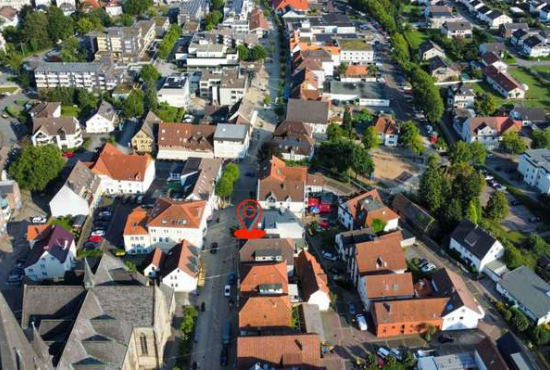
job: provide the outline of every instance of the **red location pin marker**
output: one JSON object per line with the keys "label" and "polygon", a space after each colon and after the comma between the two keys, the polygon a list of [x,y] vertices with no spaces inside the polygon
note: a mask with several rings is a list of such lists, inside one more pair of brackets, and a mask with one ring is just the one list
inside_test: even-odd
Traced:
{"label": "red location pin marker", "polygon": [[245,199],[238,204],[236,211],[237,217],[241,224],[241,228],[234,232],[234,236],[239,239],[246,239],[244,240],[262,238],[266,236],[266,231],[256,228],[256,226],[260,221],[262,219],[263,211],[258,201],[251,199]]}

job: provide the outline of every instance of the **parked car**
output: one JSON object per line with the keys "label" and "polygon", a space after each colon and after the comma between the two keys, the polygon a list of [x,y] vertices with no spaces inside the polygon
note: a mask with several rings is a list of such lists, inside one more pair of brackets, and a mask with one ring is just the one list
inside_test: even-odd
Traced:
{"label": "parked car", "polygon": [[69,159],[74,157],[74,152],[70,151],[65,151],[67,152],[63,152],[62,154],[64,157]]}
{"label": "parked car", "polygon": [[124,249],[120,249],[115,251],[115,256],[120,257],[122,257],[126,255],[126,251]]}
{"label": "parked car", "polygon": [[403,356],[400,350],[396,348],[391,348],[390,350],[390,354],[398,360],[401,361],[403,360]]}
{"label": "parked car", "polygon": [[235,272],[231,272],[228,277],[228,284],[230,285],[234,285],[236,282],[236,276]]}
{"label": "parked car", "polygon": [[211,254],[215,254],[216,253],[218,248],[218,244],[215,242],[214,241],[211,245],[210,252]]}
{"label": "parked car", "polygon": [[136,203],[139,205],[141,205],[143,203],[144,197],[145,196],[141,195],[137,197]]}
{"label": "parked car", "polygon": [[251,171],[247,171],[245,174],[245,176],[253,178],[254,176],[255,178],[255,173]]}
{"label": "parked car", "polygon": [[103,240],[102,236],[97,235],[95,236],[90,236],[89,241],[99,243]]}
{"label": "parked car", "polygon": [[421,268],[427,264],[428,264],[428,260],[424,258],[421,258],[419,261],[418,267],[419,266]]}
{"label": "parked car", "polygon": [[388,348],[381,346],[380,346],[377,351],[377,356],[383,359],[384,359],[390,355],[390,351]]}
{"label": "parked car", "polygon": [[105,231],[102,229],[97,229],[91,232],[91,234],[92,238],[94,236],[98,236],[102,237],[105,236]]}
{"label": "parked car", "polygon": [[356,316],[356,320],[360,331],[367,331],[368,329],[367,323],[365,317],[362,315],[360,314]]}
{"label": "parked car", "polygon": [[47,221],[47,217],[43,216],[37,216],[33,217],[32,220],[31,220],[33,224],[45,224]]}
{"label": "parked car", "polygon": [[228,347],[226,346],[225,345],[222,349],[220,357],[220,366],[222,367],[226,367],[228,364]]}
{"label": "parked car", "polygon": [[99,243],[91,241],[88,241],[84,243],[83,247],[86,249],[96,249],[99,245]]}
{"label": "parked car", "polygon": [[430,263],[424,265],[421,269],[422,272],[427,273],[432,271],[436,269],[436,266],[434,264]]}
{"label": "parked car", "polygon": [[486,181],[493,180],[494,180],[494,177],[491,175],[486,174],[484,177]]}
{"label": "parked car", "polygon": [[499,191],[506,191],[507,189],[507,187],[501,184],[496,184],[495,187],[496,190]]}
{"label": "parked car", "polygon": [[447,334],[441,334],[438,339],[439,342],[443,344],[446,343],[453,343],[454,341],[454,339],[451,335]]}
{"label": "parked car", "polygon": [[353,302],[349,302],[347,306],[349,315],[353,317],[353,316],[357,315],[357,310],[355,304]]}
{"label": "parked car", "polygon": [[227,284],[224,287],[224,295],[225,297],[229,297],[231,294],[231,286]]}
{"label": "parked car", "polygon": [[331,261],[336,261],[338,260],[337,256],[334,255],[328,252],[324,251],[322,253],[323,258],[324,258]]}

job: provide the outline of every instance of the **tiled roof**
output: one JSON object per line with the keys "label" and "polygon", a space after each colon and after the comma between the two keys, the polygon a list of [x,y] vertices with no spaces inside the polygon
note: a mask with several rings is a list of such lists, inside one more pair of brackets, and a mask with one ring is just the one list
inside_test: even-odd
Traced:
{"label": "tiled roof", "polygon": [[346,69],[345,73],[343,74],[346,76],[367,76],[368,74],[368,66],[364,65],[357,65],[349,64]]}
{"label": "tiled roof", "polygon": [[250,264],[252,265],[245,264],[241,265],[240,270],[241,283],[240,287],[241,294],[254,294],[259,292],[260,286],[265,285],[280,284],[284,294],[288,294],[288,280],[286,264],[285,262],[278,262],[280,263],[258,264]]}
{"label": "tiled roof", "polygon": [[396,274],[373,275],[369,275],[364,277],[361,283],[365,285],[368,299],[387,298],[413,296],[414,292],[412,276],[411,273]]}
{"label": "tiled roof", "polygon": [[462,247],[466,249],[480,260],[484,258],[491,248],[497,241],[495,238],[486,231],[477,225],[466,219],[457,226],[451,235],[451,238],[458,242]]}
{"label": "tiled roof", "polygon": [[290,197],[293,202],[300,202],[304,200],[305,185],[307,178],[307,167],[287,167],[284,161],[274,156],[270,160],[266,160],[260,167],[259,184],[259,190],[258,199],[262,201],[267,199],[270,195],[275,197],[279,201],[283,201]]}
{"label": "tiled roof", "polygon": [[479,356],[481,360],[485,366],[486,370],[508,370],[509,368],[504,359],[500,354],[498,349],[496,345],[490,337],[486,337],[476,345],[475,350]]}
{"label": "tiled roof", "polygon": [[391,220],[398,219],[399,217],[395,212],[386,206],[384,204],[377,190],[375,189],[359,195],[347,201],[345,204],[341,205],[352,217],[358,226],[372,226],[373,219],[379,219],[382,221],[387,222]]}
{"label": "tiled roof", "polygon": [[292,239],[272,238],[265,238],[263,239],[255,239],[249,240],[243,245],[239,251],[240,263],[255,262],[256,257],[277,256],[281,256],[282,260],[286,261],[287,265],[294,265],[294,243]]}
{"label": "tiled roof", "polygon": [[376,319],[376,324],[393,324],[421,322],[426,322],[441,319],[447,303],[449,299],[443,298],[434,298],[430,299],[421,299],[399,300],[383,302],[375,302],[373,306],[373,315]]}
{"label": "tiled roof", "polygon": [[58,135],[62,132],[68,135],[74,135],[76,132],[79,125],[78,121],[73,117],[60,117],[56,118],[52,117],[46,117],[42,118],[33,118],[33,134],[40,130],[50,136],[54,136]]}
{"label": "tiled roof", "polygon": [[510,92],[518,88],[523,89],[522,87],[513,77],[506,73],[498,70],[493,66],[488,66],[483,69],[483,73],[497,84],[506,91]]}
{"label": "tiled roof", "polygon": [[482,313],[472,294],[466,286],[461,277],[457,274],[445,268],[437,271],[432,277],[432,283],[438,296],[449,298],[449,301],[446,307],[446,313],[450,313],[464,306],[477,313],[480,314]]}
{"label": "tiled roof", "polygon": [[175,270],[178,269],[193,278],[197,278],[198,276],[199,263],[198,256],[200,252],[198,249],[185,240],[173,247],[166,254],[161,268],[160,275],[163,277],[167,276]]}
{"label": "tiled roof", "polygon": [[154,161],[151,156],[147,154],[143,155],[133,154],[128,155],[123,153],[112,144],[106,143],[97,160],[92,166],[92,171],[99,175],[103,175],[115,180],[124,181],[144,181],[146,171]]}
{"label": "tiled roof", "polygon": [[282,369],[298,368],[304,370],[312,370],[323,369],[321,357],[321,345],[319,336],[316,334],[290,334],[286,335],[256,336],[243,337],[239,337],[237,341],[237,370],[249,370],[257,364],[265,364],[272,367]]}
{"label": "tiled roof", "polygon": [[126,235],[146,235],[147,233],[146,223],[147,217],[147,212],[143,208],[139,207],[133,210],[128,216],[126,222],[123,234]]}
{"label": "tiled roof", "polygon": [[517,132],[521,130],[522,125],[520,121],[516,121],[509,117],[473,117],[469,119],[470,127],[471,132],[477,137],[477,132],[487,126],[496,131],[497,131],[498,135],[502,135],[509,131],[515,131]]}
{"label": "tiled roof", "polygon": [[30,241],[29,242],[34,240],[46,230],[51,226],[46,224],[42,225],[36,225],[32,224],[27,226],[27,241]]}
{"label": "tiled roof", "polygon": [[249,30],[252,31],[258,29],[267,30],[268,28],[268,23],[264,15],[262,10],[258,8],[254,8],[256,9],[253,9],[249,16]]}
{"label": "tiled roof", "polygon": [[26,260],[25,267],[31,266],[38,262],[45,252],[48,252],[51,256],[56,258],[60,263],[64,263],[66,259],[71,246],[74,241],[73,235],[62,227],[60,226],[54,226],[48,229],[41,233],[32,248]]}
{"label": "tiled roof", "polygon": [[328,277],[317,260],[307,250],[303,249],[298,255],[296,259],[296,271],[297,275],[300,279],[303,292],[306,300],[308,300],[311,295],[319,291],[329,294],[328,281]]}
{"label": "tiled roof", "polygon": [[289,8],[293,10],[299,10],[303,11],[308,10],[309,6],[307,0],[273,0],[273,4],[275,11],[284,10],[287,8]]}
{"label": "tiled roof", "polygon": [[239,327],[241,330],[251,328],[260,328],[264,329],[271,328],[290,328],[291,324],[291,305],[289,295],[283,295],[281,296],[252,296],[241,299],[241,306],[239,312]]}
{"label": "tiled roof", "polygon": [[167,147],[173,149],[181,149],[200,152],[213,152],[213,140],[216,129],[216,125],[211,125],[199,124],[199,125],[180,123],[168,123],[162,122],[159,124],[158,139],[158,147]]}
{"label": "tiled roof", "polygon": [[407,268],[405,257],[401,246],[402,236],[400,230],[389,234],[387,234],[375,240],[357,244],[355,257],[358,270],[361,275],[373,273],[378,273],[399,270],[403,270]]}
{"label": "tiled roof", "polygon": [[148,254],[146,261],[146,266],[150,266],[151,265],[155,267],[160,269],[163,264],[165,258],[165,254],[164,253],[160,247],[156,247],[152,252]]}
{"label": "tiled roof", "polygon": [[186,228],[199,228],[206,208],[206,202],[202,200],[196,201],[176,201],[166,198],[159,198],[150,213],[147,222],[147,227],[163,227]]}
{"label": "tiled roof", "polygon": [[312,128],[306,123],[299,121],[284,120],[277,126],[273,134],[275,136],[287,137],[289,136],[294,137],[304,135],[310,137],[312,134]]}
{"label": "tiled roof", "polygon": [[380,115],[377,119],[374,124],[375,129],[380,133],[391,135],[397,133],[398,129],[395,121],[392,117],[384,115]]}

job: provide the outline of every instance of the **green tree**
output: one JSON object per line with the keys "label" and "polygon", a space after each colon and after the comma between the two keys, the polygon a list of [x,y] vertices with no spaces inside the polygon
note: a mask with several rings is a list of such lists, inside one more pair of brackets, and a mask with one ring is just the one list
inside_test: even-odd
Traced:
{"label": "green tree", "polygon": [[240,175],[240,171],[239,167],[235,164],[233,163],[229,163],[226,167],[224,171],[224,176],[226,176],[234,183],[239,179]]}
{"label": "green tree", "polygon": [[255,45],[250,51],[250,60],[254,61],[261,60],[265,60],[267,57],[267,52],[264,46],[262,45]]}
{"label": "green tree", "polygon": [[374,163],[367,149],[359,145],[354,144],[352,152],[352,157],[351,166],[354,172],[359,175],[366,177],[368,177],[373,173],[374,169]]}
{"label": "green tree", "polygon": [[461,203],[461,208],[464,212],[468,209],[470,202],[474,199],[479,197],[485,183],[483,178],[471,165],[455,165],[451,170],[451,174],[455,178],[452,180],[451,193],[447,194],[448,197],[452,197],[458,199]]}
{"label": "green tree", "polygon": [[424,146],[422,140],[420,136],[420,132],[417,126],[412,121],[409,121],[402,123],[400,129],[399,140],[403,145],[408,147],[416,154],[421,154],[424,150]]}
{"label": "green tree", "polygon": [[79,41],[74,37],[66,39],[63,43],[61,48],[60,57],[63,62],[82,62],[86,61],[86,50],[80,45]]}
{"label": "green tree", "polygon": [[481,142],[477,141],[474,141],[474,142],[470,144],[471,160],[473,165],[482,166],[485,164],[487,156],[487,152],[484,146]]}
{"label": "green tree", "polygon": [[415,102],[422,110],[429,122],[439,122],[443,116],[444,110],[444,104],[438,89],[434,84],[434,79],[419,67],[416,66],[412,69],[411,74],[413,97]]}
{"label": "green tree", "polygon": [[172,25],[169,30],[164,37],[159,46],[158,54],[159,58],[166,60],[170,55],[174,46],[179,38],[181,31],[180,26],[176,25]]}
{"label": "green tree", "polygon": [[449,155],[450,164],[469,163],[472,158],[472,154],[470,148],[466,142],[462,141],[458,141],[451,147]]}
{"label": "green tree", "polygon": [[416,358],[413,356],[412,352],[408,351],[407,351],[402,362],[404,366],[408,369],[412,369],[416,367],[417,362]]}
{"label": "green tree", "polygon": [[183,317],[182,321],[180,325],[180,330],[182,333],[184,338],[187,339],[194,332],[195,328],[196,320],[198,316],[198,312],[196,308],[192,306],[185,306],[184,308]]}
{"label": "green tree", "polygon": [[491,95],[486,93],[477,94],[474,104],[475,112],[480,116],[492,116],[498,107],[498,103],[495,98]]}
{"label": "green tree", "polygon": [[213,0],[211,4],[211,9],[214,10],[219,10],[217,11],[223,10],[224,4],[225,4],[224,0]]}
{"label": "green tree", "polygon": [[513,315],[512,320],[512,325],[515,327],[517,331],[522,332],[526,331],[529,327],[530,326],[530,322],[528,318],[522,313],[518,310],[514,308],[512,308]]}
{"label": "green tree", "polygon": [[532,141],[531,146],[532,149],[545,148],[550,149],[550,130],[548,127],[547,129],[541,130],[533,130],[531,137]]}
{"label": "green tree", "polygon": [[221,22],[223,18],[223,14],[220,11],[216,10],[211,12],[206,16],[206,30],[211,30]]}
{"label": "green tree", "polygon": [[386,222],[378,218],[375,218],[372,222],[370,226],[372,227],[373,231],[377,234],[383,232],[386,226]]}
{"label": "green tree", "polygon": [[29,12],[26,16],[23,22],[21,32],[23,41],[27,43],[28,47],[33,51],[40,50],[49,47],[51,43],[50,39],[48,18],[45,12]]}
{"label": "green tree", "polygon": [[532,251],[536,256],[549,255],[550,253],[550,247],[549,245],[543,238],[536,234],[530,234],[526,244],[530,251]]}
{"label": "green tree", "polygon": [[250,56],[250,51],[246,45],[242,44],[238,46],[237,47],[237,48],[239,60],[245,61],[249,60]]}
{"label": "green tree", "polygon": [[155,84],[150,84],[152,85],[147,85],[144,95],[144,109],[148,111],[149,110],[156,111],[158,107],[158,103],[157,90]]}
{"label": "green tree", "polygon": [[463,218],[463,209],[462,204],[460,200],[456,198],[451,198],[448,204],[443,207],[440,212],[441,216],[440,218],[442,223],[446,229],[453,229],[459,221],[460,222]]}
{"label": "green tree", "polygon": [[493,220],[499,222],[503,221],[507,216],[509,212],[509,208],[508,201],[506,197],[504,192],[500,191],[495,191],[491,196],[485,208],[485,213],[488,218]]}
{"label": "green tree", "polygon": [[330,141],[334,141],[340,138],[342,138],[346,135],[344,131],[340,125],[334,123],[330,123],[327,129],[327,136]]}
{"label": "green tree", "polygon": [[123,3],[123,7],[124,13],[131,15],[138,16],[145,14],[148,8],[153,5],[153,4],[152,0],[125,0]]}
{"label": "green tree", "polygon": [[512,131],[503,135],[502,139],[501,144],[502,149],[510,153],[515,154],[521,154],[527,150],[527,145],[523,139],[519,136],[517,132]]}
{"label": "green tree", "polygon": [[475,224],[477,224],[480,222],[482,214],[479,208],[480,208],[479,201],[478,199],[473,199],[469,204],[465,217],[469,220]]}
{"label": "green tree", "polygon": [[134,89],[129,95],[127,99],[123,102],[122,107],[123,114],[127,117],[138,117],[143,115],[144,111],[144,95],[143,91],[138,89]]}
{"label": "green tree", "polygon": [[517,248],[512,245],[506,245],[504,257],[504,260],[508,268],[512,270],[522,266],[525,264],[525,259],[523,253]]}
{"label": "green tree", "polygon": [[379,136],[378,132],[374,126],[371,126],[367,128],[363,134],[362,142],[364,146],[367,150],[378,147],[381,143],[381,140]]}
{"label": "green tree", "polygon": [[351,113],[351,109],[348,105],[344,108],[344,112],[342,124],[342,128],[347,134],[348,138],[353,138],[353,125]]}
{"label": "green tree", "polygon": [[539,325],[537,326],[536,326],[530,331],[529,336],[533,342],[537,345],[544,345],[549,343],[550,341],[550,332],[547,327],[544,326],[546,325]]}
{"label": "green tree", "polygon": [[347,70],[348,64],[347,64],[343,62],[339,65],[338,70],[339,74],[341,75],[345,74],[346,70]]}
{"label": "green tree", "polygon": [[432,340],[430,339],[437,333],[438,329],[436,326],[429,324],[427,324],[425,333],[426,339],[428,342]]}
{"label": "green tree", "polygon": [[55,43],[60,40],[64,40],[74,35],[74,30],[72,18],[65,16],[62,10],[55,6],[50,6],[47,11],[48,29],[48,33],[51,41]]}
{"label": "green tree", "polygon": [[49,183],[58,176],[65,164],[65,161],[61,155],[61,151],[54,145],[48,145],[39,147],[31,146],[24,146],[20,155],[9,167],[8,172],[11,178],[18,182],[19,186],[23,189],[33,191],[39,191],[44,190]]}
{"label": "green tree", "polygon": [[91,32],[95,27],[94,23],[88,18],[86,17],[81,17],[76,23],[76,31],[81,35],[85,35]]}
{"label": "green tree", "polygon": [[233,186],[233,181],[229,178],[226,176],[222,176],[218,182],[217,182],[215,190],[216,195],[225,200],[229,198],[233,192],[234,187]]}
{"label": "green tree", "polygon": [[137,272],[138,269],[135,263],[129,260],[124,262],[126,266],[127,266],[129,271],[133,272]]}
{"label": "green tree", "polygon": [[139,76],[144,82],[145,84],[150,85],[154,85],[156,82],[161,76],[161,74],[154,65],[150,64],[147,64],[142,67],[140,71]]}
{"label": "green tree", "polygon": [[426,171],[422,175],[420,179],[419,190],[419,196],[430,212],[435,213],[441,208],[445,201],[442,187],[443,183],[443,175],[439,164],[440,158],[435,154],[430,154],[428,161],[428,166]]}
{"label": "green tree", "polygon": [[131,15],[127,14],[122,14],[118,20],[119,24],[125,27],[129,27],[133,25],[135,20],[134,19]]}
{"label": "green tree", "polygon": [[264,97],[263,102],[264,105],[270,105],[272,101],[271,96],[268,95]]}

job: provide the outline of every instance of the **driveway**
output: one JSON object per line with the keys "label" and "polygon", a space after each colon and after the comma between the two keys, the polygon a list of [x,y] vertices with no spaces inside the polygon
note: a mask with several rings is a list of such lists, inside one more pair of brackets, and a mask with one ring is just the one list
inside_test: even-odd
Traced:
{"label": "driveway", "polygon": [[[13,117],[4,118],[0,116],[0,137],[2,146],[19,146],[19,140],[29,132],[26,126],[20,123]],[[16,105],[15,101],[24,100],[30,100],[20,90],[17,93],[0,99],[0,114],[4,114],[5,108],[11,105]]]}

